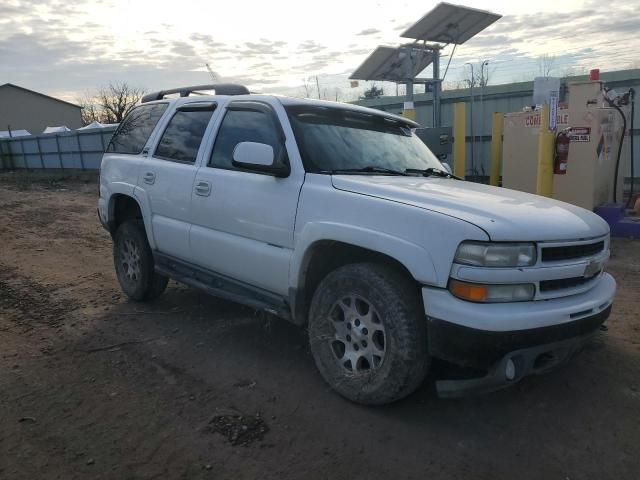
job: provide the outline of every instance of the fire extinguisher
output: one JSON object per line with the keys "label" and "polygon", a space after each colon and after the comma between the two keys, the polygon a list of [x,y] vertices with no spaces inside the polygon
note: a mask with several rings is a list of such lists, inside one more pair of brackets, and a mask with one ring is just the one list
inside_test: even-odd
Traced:
{"label": "fire extinguisher", "polygon": [[558,133],[555,140],[555,145],[554,152],[555,150],[554,165],[554,174],[562,175],[566,174],[567,169],[570,141],[570,137],[569,135],[570,129],[566,129],[559,132]]}

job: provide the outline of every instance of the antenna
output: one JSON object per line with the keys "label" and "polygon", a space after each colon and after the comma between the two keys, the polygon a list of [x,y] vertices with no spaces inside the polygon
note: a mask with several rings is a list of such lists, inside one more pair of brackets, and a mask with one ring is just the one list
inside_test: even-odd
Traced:
{"label": "antenna", "polygon": [[218,75],[213,71],[208,63],[205,64],[208,71],[213,82],[217,82],[220,80]]}

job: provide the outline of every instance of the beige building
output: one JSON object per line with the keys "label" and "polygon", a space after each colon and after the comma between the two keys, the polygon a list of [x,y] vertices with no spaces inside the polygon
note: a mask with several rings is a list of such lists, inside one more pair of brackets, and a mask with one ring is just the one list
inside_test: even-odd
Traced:
{"label": "beige building", "polygon": [[24,129],[35,135],[41,133],[48,126],[56,126],[65,125],[71,129],[76,129],[82,126],[81,113],[81,107],[77,105],[8,83],[0,85],[0,130],[17,130]]}

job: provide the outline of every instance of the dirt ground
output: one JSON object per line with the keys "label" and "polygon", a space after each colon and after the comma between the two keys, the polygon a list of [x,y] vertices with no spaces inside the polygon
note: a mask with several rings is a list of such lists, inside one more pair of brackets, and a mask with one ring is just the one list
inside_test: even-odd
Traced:
{"label": "dirt ground", "polygon": [[620,287],[607,330],[567,366],[544,376],[528,378],[510,390],[459,400],[437,399],[431,379],[410,398],[387,407],[367,408],[351,404],[330,391],[315,370],[303,330],[280,320],[267,318],[254,311],[171,282],[166,294],[150,304],[131,303],[121,294],[114,275],[110,238],[96,220],[96,180],[53,180],[0,173],[0,479],[296,479],[300,478],[435,479],[640,479],[640,242],[615,240],[609,269]]}

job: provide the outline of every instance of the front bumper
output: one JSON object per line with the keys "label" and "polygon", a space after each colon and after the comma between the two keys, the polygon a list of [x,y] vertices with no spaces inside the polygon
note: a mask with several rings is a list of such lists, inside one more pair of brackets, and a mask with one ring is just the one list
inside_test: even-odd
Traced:
{"label": "front bumper", "polygon": [[466,301],[454,297],[447,289],[439,288],[423,287],[422,292],[426,316],[446,321],[458,325],[486,331],[516,331],[563,324],[599,313],[611,305],[616,291],[616,283],[611,275],[604,273],[593,287],[585,292],[559,298],[526,302],[479,304]]}
{"label": "front bumper", "polygon": [[[436,382],[436,388],[439,396],[443,398],[455,398],[472,394],[486,393],[509,387],[528,375],[545,373],[566,362],[588,342],[593,337],[594,332],[585,335],[543,345],[513,351],[507,354],[489,368],[486,375],[481,377],[461,380],[440,380]],[[609,309],[605,312],[608,316]]]}
{"label": "front bumper", "polygon": [[[429,350],[431,355],[456,365],[486,372],[484,377],[467,380],[448,380],[437,382],[439,395],[449,397],[495,390],[512,384],[529,374],[542,373],[564,362],[583,345],[609,316],[616,286],[613,278],[605,273],[592,289],[584,293],[551,300],[500,304],[477,304],[457,299],[444,289],[423,288],[423,296],[428,325]],[[514,374],[508,379],[505,372],[508,361]]]}

